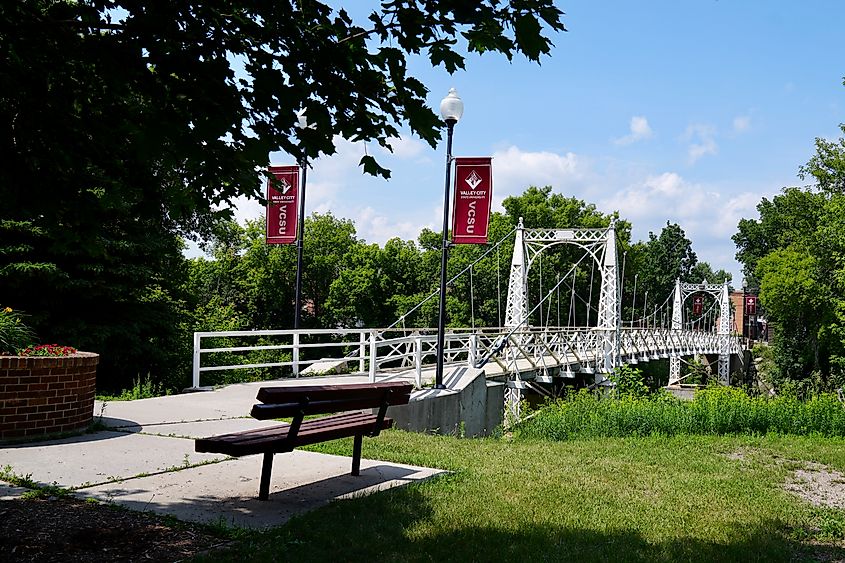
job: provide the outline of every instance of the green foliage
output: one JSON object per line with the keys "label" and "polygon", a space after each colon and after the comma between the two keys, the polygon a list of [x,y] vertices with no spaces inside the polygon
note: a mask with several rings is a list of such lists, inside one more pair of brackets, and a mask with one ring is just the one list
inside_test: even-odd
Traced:
{"label": "green foliage", "polygon": [[[650,232],[648,241],[634,245],[628,257],[633,271],[638,275],[637,286],[637,295],[638,309],[633,318],[640,318],[652,313],[655,306],[659,306],[673,291],[677,279],[687,283],[701,283],[701,278],[695,279],[695,277],[707,273],[709,266],[704,271],[695,269],[698,260],[691,243],[680,226],[668,222],[658,235]],[[648,301],[644,300],[648,292]]]}
{"label": "green foliage", "polygon": [[[534,62],[551,51],[550,34],[563,30],[562,13],[550,0],[530,0],[507,6],[488,0],[462,8],[441,0],[424,5],[389,2],[377,5],[363,20],[354,22],[347,11],[318,2],[200,3],[183,0],[149,5],[132,2],[35,2],[0,3],[0,75],[4,80],[0,98],[0,148],[5,160],[0,172],[0,293],[10,306],[31,312],[33,328],[47,341],[70,342],[82,349],[99,352],[98,385],[111,390],[123,388],[143,373],[176,387],[187,375],[185,334],[192,326],[194,305],[206,306],[211,299],[184,291],[191,285],[182,251],[182,237],[215,236],[220,247],[215,251],[228,265],[243,261],[223,258],[224,251],[242,247],[239,228],[229,232],[217,222],[231,216],[230,211],[215,211],[238,196],[261,197],[261,174],[270,152],[281,149],[298,157],[335,153],[335,138],[376,142],[385,148],[405,125],[434,147],[443,124],[427,105],[427,88],[410,74],[406,59],[420,55],[451,72],[463,67],[466,52],[496,52],[508,58],[521,53]],[[221,298],[263,325],[290,326],[290,248],[264,252],[287,266],[262,285],[243,285],[244,275],[221,268],[215,286],[230,292]],[[338,263],[323,263],[323,247],[338,241],[316,237],[307,241],[314,316],[321,318]],[[367,173],[389,175],[370,156],[361,161]],[[304,108],[314,128],[296,129],[297,111]],[[199,319],[200,324],[217,321],[212,314]],[[259,305],[244,312],[241,304]],[[263,295],[248,295],[259,286]]]}
{"label": "green foliage", "polygon": [[55,482],[50,485],[42,485],[33,480],[31,473],[24,475],[15,473],[11,465],[5,465],[0,470],[0,481],[4,481],[18,487],[29,489],[21,495],[21,499],[48,499],[52,497],[65,497],[71,494],[69,490],[58,486]]}
{"label": "green foliage", "polygon": [[695,358],[693,358],[685,368],[685,377],[682,382],[685,384],[706,384],[711,374],[710,370],[707,365]]}
{"label": "green foliage", "polygon": [[626,364],[616,368],[609,378],[615,385],[616,396],[637,398],[647,396],[649,392],[649,388],[645,383],[643,375],[641,371]]}
{"label": "green foliage", "polygon": [[564,440],[579,438],[705,434],[745,434],[760,435],[772,432],[783,434],[806,435],[817,434],[829,437],[845,437],[845,408],[834,394],[816,395],[805,401],[792,396],[766,397],[750,397],[742,391],[734,388],[716,386],[699,390],[692,401],[683,401],[663,393],[648,397],[637,397],[625,395],[618,399],[601,399],[584,391],[569,399],[557,401],[542,408],[530,419],[519,425],[514,432],[517,437],[537,439]]}
{"label": "green foliage", "polygon": [[118,395],[99,395],[98,399],[104,401],[127,401],[151,398],[167,394],[166,390],[161,382],[157,383],[153,381],[149,373],[144,377],[135,379],[131,388],[122,390]]}
{"label": "green foliage", "polygon": [[826,198],[821,194],[813,191],[796,188],[788,188],[770,200],[764,197],[757,206],[759,219],[741,219],[738,225],[738,232],[732,237],[737,247],[737,260],[742,263],[747,282],[752,286],[757,286],[756,268],[759,260],[773,250],[793,246],[800,249],[809,249],[815,246],[815,233],[818,227],[821,212],[824,208]]}
{"label": "green foliage", "polygon": [[[816,153],[811,158],[806,165],[800,167],[799,176],[803,179],[810,177],[816,181],[820,189],[826,192],[841,194],[845,193],[845,138],[840,138],[836,141],[831,141],[821,138],[815,138]],[[840,129],[845,135],[845,124],[840,124]]]}
{"label": "green foliage", "polygon": [[748,284],[760,286],[760,300],[770,324],[775,327],[775,338],[771,349],[776,367],[774,378],[780,385],[793,380],[800,389],[833,389],[845,382],[845,245],[845,190],[845,138],[834,141],[816,139],[816,152],[800,170],[800,177],[816,181],[813,188],[786,188],[771,200],[765,198],[758,204],[759,220],[744,219],[739,222],[737,234],[733,238],[738,247],[737,258],[743,265]]}
{"label": "green foliage", "polygon": [[18,312],[9,307],[4,307],[0,309],[0,355],[13,355],[17,354],[19,350],[25,348],[35,340],[35,335],[31,328],[22,320],[22,315]]}

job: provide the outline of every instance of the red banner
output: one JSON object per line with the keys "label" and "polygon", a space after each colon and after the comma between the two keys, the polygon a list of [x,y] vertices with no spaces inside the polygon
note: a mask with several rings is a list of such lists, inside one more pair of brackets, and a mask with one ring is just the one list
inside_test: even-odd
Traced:
{"label": "red banner", "polygon": [[452,241],[456,244],[487,244],[488,225],[492,195],[492,159],[488,157],[482,157],[470,158],[455,158],[455,196],[453,202]]}
{"label": "red banner", "polygon": [[299,166],[271,166],[267,169],[276,179],[275,188],[268,179],[266,195],[267,202],[266,217],[266,244],[290,244],[295,242],[297,234],[297,223],[298,213],[297,208],[299,173]]}
{"label": "red banner", "polygon": [[756,315],[757,300],[756,296],[745,296],[745,314],[748,316],[752,316]]}
{"label": "red banner", "polygon": [[693,314],[697,315],[701,315],[703,311],[703,296],[693,296]]}

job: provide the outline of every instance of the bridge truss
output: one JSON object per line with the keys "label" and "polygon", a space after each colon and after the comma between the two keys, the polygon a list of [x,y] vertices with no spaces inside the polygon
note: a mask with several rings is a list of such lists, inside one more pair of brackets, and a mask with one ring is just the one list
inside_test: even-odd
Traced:
{"label": "bridge truss", "polygon": [[[446,363],[484,369],[488,377],[504,377],[507,381],[505,397],[508,410],[517,420],[524,389],[531,388],[541,393],[548,392],[539,384],[552,382],[556,378],[574,378],[576,373],[594,375],[595,386],[611,386],[609,375],[620,365],[670,358],[670,385],[681,383],[681,357],[718,354],[718,373],[720,382],[730,383],[730,355],[742,352],[740,337],[730,335],[731,315],[727,284],[689,284],[676,282],[670,326],[633,326],[621,328],[621,281],[618,268],[615,221],[602,229],[525,229],[521,217],[514,232],[515,241],[510,270],[504,327],[447,330],[443,353]],[[223,333],[194,333],[193,387],[200,387],[200,373],[210,371],[289,366],[297,377],[301,368],[317,361],[301,359],[300,354],[310,348],[338,349],[335,360],[348,368],[357,364],[359,373],[368,375],[370,381],[389,378],[410,379],[420,388],[433,372],[433,364],[438,354],[435,328],[399,328],[396,324],[405,319],[405,314],[389,328],[261,331],[239,331]],[[595,327],[529,326],[528,273],[541,254],[550,248],[563,244],[573,245],[583,250],[597,266],[600,274],[600,290]],[[719,310],[718,331],[689,330],[684,320],[684,304],[690,295],[706,293],[717,299]],[[291,359],[254,364],[203,366],[202,357],[211,354],[248,352],[252,350],[276,351],[291,354]],[[277,338],[278,342],[202,347],[202,340],[257,337]],[[333,361],[325,357],[318,362]]]}
{"label": "bridge truss", "polygon": [[[705,282],[698,284],[681,283],[680,280],[676,280],[672,313],[672,330],[677,333],[681,333],[684,323],[684,303],[691,296],[699,294],[708,294],[717,299],[719,311],[717,335],[719,343],[718,351],[710,353],[718,353],[718,376],[721,383],[730,384],[730,357],[732,350],[730,332],[732,311],[730,307],[728,284],[726,280],[723,284],[709,284]],[[681,360],[680,355],[672,355],[670,362],[669,386],[679,384],[681,380]]]}

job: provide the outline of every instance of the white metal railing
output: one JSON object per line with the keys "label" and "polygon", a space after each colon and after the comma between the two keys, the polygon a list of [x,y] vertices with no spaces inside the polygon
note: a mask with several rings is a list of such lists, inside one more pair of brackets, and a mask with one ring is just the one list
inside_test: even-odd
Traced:
{"label": "white metal railing", "polygon": [[[298,377],[302,367],[318,361],[319,359],[305,359],[301,357],[303,350],[322,348],[356,348],[356,352],[350,360],[359,359],[359,370],[364,371],[364,362],[367,357],[366,347],[373,338],[374,331],[369,329],[316,329],[312,330],[265,330],[210,332],[194,332],[193,353],[192,386],[196,388],[200,387],[200,373],[205,372],[241,369],[253,369],[271,367],[291,367],[294,375]],[[291,359],[265,362],[240,363],[221,365],[203,366],[202,358],[209,354],[253,352],[262,350],[291,351]],[[256,339],[272,339],[276,343],[268,344],[249,343],[233,346],[203,347],[203,339],[233,339],[244,342]],[[303,337],[323,336],[324,335],[335,337],[322,342],[303,342]],[[337,358],[343,358],[346,354],[340,353]]]}
{"label": "white metal railing", "polygon": [[[199,389],[202,372],[277,367],[290,367],[294,376],[299,377],[304,367],[323,360],[341,360],[357,365],[357,373],[366,374],[372,383],[378,378],[412,377],[418,388],[422,386],[422,371],[436,362],[436,328],[406,329],[393,327],[388,329],[333,329],[194,332],[192,386]],[[583,372],[597,372],[603,370],[604,342],[602,331],[592,328],[550,327],[509,330],[494,328],[447,329],[445,341],[445,363],[464,363],[479,368],[493,361],[504,373],[518,378],[520,373],[530,371],[547,373],[554,368],[569,370],[573,367]],[[618,354],[621,361],[646,361],[660,357],[719,353],[724,350],[722,338],[729,338],[729,353],[739,353],[743,346],[738,339],[701,331],[682,331],[658,328],[648,329],[626,328],[620,331]],[[290,359],[205,365],[202,359],[225,353],[237,355],[257,351],[290,352]],[[231,344],[202,347],[210,339],[229,339]],[[308,350],[321,350],[320,357],[306,358]]]}
{"label": "white metal railing", "polygon": [[[412,370],[417,387],[422,387],[422,371],[425,366],[434,363],[436,356],[437,329],[392,329],[325,329],[232,331],[218,332],[195,332],[193,346],[192,387],[201,387],[201,374],[205,372],[281,367],[290,367],[294,376],[298,378],[304,368],[316,362],[328,360],[343,360],[349,363],[358,363],[357,372],[368,374],[370,381],[375,381],[377,373],[395,376]],[[450,363],[463,362],[474,363],[474,335],[470,329],[451,329],[446,333],[445,348],[445,362]],[[272,361],[223,363],[216,365],[203,365],[203,358],[223,353],[240,354],[256,351],[290,351],[290,359],[280,359]],[[305,359],[304,352],[308,350],[339,350],[336,354]],[[239,342],[235,345],[203,347],[209,339],[231,339]],[[255,339],[273,339],[273,343],[257,343]],[[305,341],[316,337],[316,342]]]}

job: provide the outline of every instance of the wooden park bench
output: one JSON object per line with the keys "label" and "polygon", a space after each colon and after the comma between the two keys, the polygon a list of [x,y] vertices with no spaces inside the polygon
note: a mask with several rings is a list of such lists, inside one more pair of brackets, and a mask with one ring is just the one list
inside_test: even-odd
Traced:
{"label": "wooden park bench", "polygon": [[[311,386],[263,387],[259,391],[256,399],[262,403],[252,406],[251,416],[260,420],[294,417],[290,424],[226,434],[195,440],[196,452],[220,453],[238,457],[253,454],[264,454],[258,499],[267,501],[274,454],[290,452],[298,447],[346,437],[354,436],[352,475],[359,476],[362,440],[363,436],[377,436],[381,430],[392,427],[393,420],[385,417],[388,406],[408,404],[413,385],[404,382]],[[335,413],[324,417],[304,420],[304,416]],[[376,415],[371,411],[378,408]]]}

